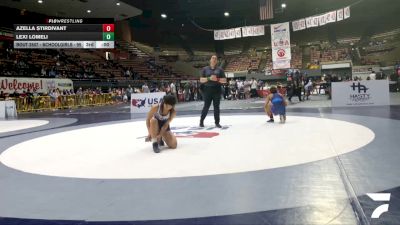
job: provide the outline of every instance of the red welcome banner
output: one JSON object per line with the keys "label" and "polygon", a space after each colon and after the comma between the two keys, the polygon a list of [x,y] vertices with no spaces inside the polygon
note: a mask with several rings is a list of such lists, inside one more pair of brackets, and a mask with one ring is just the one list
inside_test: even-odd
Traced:
{"label": "red welcome banner", "polygon": [[22,93],[29,90],[30,92],[47,93],[53,89],[58,89],[62,91],[65,90],[69,90],[73,89],[73,84],[72,80],[68,79],[50,79],[30,78],[26,78],[4,77],[0,77],[0,91],[3,91],[5,93],[12,93],[16,92],[18,93]]}

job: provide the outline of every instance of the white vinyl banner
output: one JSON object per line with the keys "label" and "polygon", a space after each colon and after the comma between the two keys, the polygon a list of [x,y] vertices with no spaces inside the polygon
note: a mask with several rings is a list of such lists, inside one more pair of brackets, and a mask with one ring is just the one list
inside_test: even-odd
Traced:
{"label": "white vinyl banner", "polygon": [[290,47],[290,35],[289,24],[287,21],[286,23],[274,24],[271,25],[271,35],[272,47],[275,48],[279,48]]}
{"label": "white vinyl banner", "polygon": [[165,92],[155,92],[153,93],[139,93],[131,94],[131,113],[135,114],[139,114],[148,113],[152,106],[152,105],[160,103],[160,102],[165,95]]}
{"label": "white vinyl banner", "polygon": [[389,90],[389,85],[388,80],[364,80],[366,81],[348,82],[332,82],[332,107],[349,106],[365,106],[386,105],[390,105]]}
{"label": "white vinyl banner", "polygon": [[350,17],[350,7],[349,6],[345,8],[344,9],[344,19],[346,19]]}
{"label": "white vinyl banner", "polygon": [[219,30],[214,30],[214,40],[221,40],[220,37],[220,35]]}
{"label": "white vinyl banner", "polygon": [[16,118],[17,116],[17,112],[16,105],[14,100],[8,100],[6,101],[0,101],[0,119],[12,118]]}
{"label": "white vinyl banner", "polygon": [[306,18],[306,27],[309,28],[313,27],[313,17],[310,17]]}
{"label": "white vinyl banner", "polygon": [[17,116],[17,112],[16,105],[14,100],[8,100],[6,101],[5,102],[5,108],[6,118],[16,118]]}
{"label": "white vinyl banner", "polygon": [[312,27],[318,27],[319,25],[319,16],[316,16],[312,17]]}
{"label": "white vinyl banner", "polygon": [[293,31],[298,31],[299,29],[299,22],[297,21],[293,21],[292,23],[292,27]]}
{"label": "white vinyl banner", "polygon": [[5,77],[0,77],[0,91],[3,91],[5,93],[15,93],[13,92],[21,93],[24,91],[28,91],[33,92],[35,91],[39,93],[47,93],[53,89],[58,89],[62,91],[65,90],[69,90],[73,89],[73,84],[72,80],[68,79],[51,79],[29,78]]}
{"label": "white vinyl banner", "polygon": [[241,38],[242,36],[241,28],[235,28],[235,37],[237,38]]}
{"label": "white vinyl banner", "polygon": [[331,23],[336,22],[336,11],[332,11],[328,13],[326,13],[326,23]]}
{"label": "white vinyl banner", "polygon": [[273,65],[273,69],[283,69],[290,68],[291,51],[290,46],[290,35],[289,22],[285,22],[287,23],[273,24],[271,26],[271,41],[272,51]]}
{"label": "white vinyl banner", "polygon": [[325,24],[341,21],[350,17],[350,6],[346,7],[347,8],[331,11],[317,16],[313,16],[298,20],[292,22],[292,25],[293,31],[303,30],[302,29],[315,27],[322,26],[327,25]]}
{"label": "white vinyl banner", "polygon": [[342,21],[344,16],[343,11],[343,9],[339,9],[338,11],[337,9],[337,21]]}
{"label": "white vinyl banner", "polygon": [[306,19],[301,19],[299,20],[293,21],[292,24],[293,31],[303,30],[306,29]]}
{"label": "white vinyl banner", "polygon": [[261,36],[265,34],[265,29],[264,25],[259,25],[261,26],[252,26],[242,27],[242,33],[243,37],[254,36]]}
{"label": "white vinyl banner", "polygon": [[273,67],[274,71],[276,69],[286,69],[291,67],[290,60],[276,60],[278,61],[274,61],[273,63]]}
{"label": "white vinyl banner", "polygon": [[299,19],[299,27],[300,29],[298,30],[302,30],[306,29],[306,20],[305,19],[301,19],[300,21]]}
{"label": "white vinyl banner", "polygon": [[319,18],[319,26],[322,26],[326,24],[326,14],[322,14],[324,15],[320,15]]}
{"label": "white vinyl banner", "polygon": [[5,101],[0,101],[0,119],[5,119],[6,117],[6,105]]}
{"label": "white vinyl banner", "polygon": [[242,36],[241,32],[241,28],[231,28],[233,29],[219,30],[214,30],[214,40],[223,40],[230,39],[241,38]]}

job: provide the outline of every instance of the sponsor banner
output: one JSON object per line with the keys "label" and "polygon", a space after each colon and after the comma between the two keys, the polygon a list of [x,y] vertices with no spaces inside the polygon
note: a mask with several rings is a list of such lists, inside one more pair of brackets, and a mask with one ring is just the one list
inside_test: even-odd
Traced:
{"label": "sponsor banner", "polygon": [[[306,28],[310,28],[314,27],[323,26],[329,23],[333,23],[336,22],[341,21],[350,17],[350,6],[346,7],[346,8],[328,12],[317,16],[313,16],[298,20],[292,22],[292,27],[293,31],[297,31],[302,30]],[[303,26],[303,22],[301,21],[305,21],[304,24],[306,26]]]}
{"label": "sponsor banner", "polygon": [[0,119],[5,119],[6,117],[6,105],[5,101],[0,101]]}
{"label": "sponsor banner", "polygon": [[352,69],[352,74],[353,76],[364,75],[364,74],[368,75],[372,73],[372,71],[380,71],[381,67],[377,65],[367,65],[365,66],[353,66]]}
{"label": "sponsor banner", "polygon": [[306,19],[301,19],[299,20],[293,21],[292,24],[293,31],[303,30],[306,29]]}
{"label": "sponsor banner", "polygon": [[289,47],[290,49],[290,35],[289,24],[287,21],[286,23],[272,24],[271,27],[271,40],[272,48],[285,48]]}
{"label": "sponsor banner", "polygon": [[290,60],[291,58],[291,51],[290,47],[288,48],[273,48],[272,53],[272,55],[273,61],[282,60]]}
{"label": "sponsor banner", "polygon": [[321,15],[317,18],[319,18],[319,26],[324,26],[326,23],[326,14],[322,14],[324,15]]}
{"label": "sponsor banner", "polygon": [[242,36],[241,28],[235,28],[235,37],[237,38],[241,38]]}
{"label": "sponsor banner", "polygon": [[254,36],[261,36],[265,34],[265,29],[264,25],[259,25],[261,26],[252,26],[242,27],[242,33],[243,37]]}
{"label": "sponsor banner", "polygon": [[332,107],[349,106],[365,106],[386,105],[390,105],[389,92],[389,85],[388,80],[364,80],[366,81],[344,82],[332,82]]}
{"label": "sponsor banner", "polygon": [[285,22],[287,23],[273,24],[271,26],[271,41],[272,51],[273,65],[273,69],[281,69],[290,68],[291,51],[290,44],[290,35],[289,22]]}
{"label": "sponsor banner", "polygon": [[235,29],[228,29],[224,30],[214,30],[214,39],[217,40],[221,40],[232,39],[236,38],[237,33],[236,35]]}
{"label": "sponsor banner", "polygon": [[324,70],[331,69],[346,68],[351,68],[351,63],[335,63],[331,64],[321,64],[321,69]]}
{"label": "sponsor banner", "polygon": [[306,28],[310,28],[313,27],[313,17],[309,17],[305,19],[306,21]]}
{"label": "sponsor banner", "polygon": [[276,60],[278,61],[274,61],[273,64],[273,70],[282,69],[287,69],[291,67],[290,65],[290,61],[292,60]]}
{"label": "sponsor banner", "polygon": [[326,16],[326,23],[331,23],[336,22],[336,11],[332,11],[330,12],[325,14]]}
{"label": "sponsor banner", "polygon": [[346,19],[350,17],[350,7],[349,6],[345,8],[344,9],[344,19]]}
{"label": "sponsor banner", "polygon": [[292,23],[292,27],[293,31],[298,31],[299,29],[299,21],[293,21]]}
{"label": "sponsor banner", "polygon": [[16,105],[14,100],[7,100],[9,101],[5,101],[5,110],[6,118],[16,118],[17,116],[17,112]]}
{"label": "sponsor banner", "polygon": [[73,84],[72,80],[68,79],[51,79],[29,78],[5,77],[0,77],[0,91],[3,91],[5,93],[14,93],[15,91],[18,93],[22,93],[29,90],[30,92],[47,93],[53,89],[59,89],[60,91],[73,89]]}
{"label": "sponsor banner", "polygon": [[0,101],[0,119],[12,118],[16,118],[17,117],[17,113],[15,101],[13,100],[8,100],[6,101]]}
{"label": "sponsor banner", "polygon": [[305,19],[301,19],[300,21],[299,19],[299,26],[300,30],[302,30],[306,29],[306,20]]}
{"label": "sponsor banner", "polygon": [[319,25],[319,16],[313,16],[312,19],[312,27],[318,27]]}
{"label": "sponsor banner", "polygon": [[214,30],[214,40],[220,40],[220,38],[219,31],[218,30]]}
{"label": "sponsor banner", "polygon": [[338,11],[337,9],[337,21],[342,21],[344,16],[344,14],[343,9],[339,9]]}
{"label": "sponsor banner", "polygon": [[165,95],[165,92],[155,92],[153,93],[139,93],[131,94],[131,113],[135,114],[139,114],[148,113],[152,106],[152,105],[160,103],[160,102]]}
{"label": "sponsor banner", "polygon": [[286,75],[288,71],[287,69],[275,69],[277,70],[272,70],[271,73],[272,76],[286,76]]}
{"label": "sponsor banner", "polygon": [[234,77],[234,73],[232,72],[225,72],[226,77],[229,78],[233,78]]}
{"label": "sponsor banner", "polygon": [[265,34],[265,29],[264,25],[259,25],[261,26],[250,26],[246,27],[236,28],[221,30],[214,30],[214,40],[223,40],[239,38],[243,37],[256,36],[261,36]]}

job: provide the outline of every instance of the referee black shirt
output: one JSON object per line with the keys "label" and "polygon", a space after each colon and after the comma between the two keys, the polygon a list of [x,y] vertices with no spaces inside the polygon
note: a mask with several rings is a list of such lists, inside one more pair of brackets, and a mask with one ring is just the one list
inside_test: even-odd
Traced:
{"label": "referee black shirt", "polygon": [[[212,74],[217,76],[217,78],[225,78],[225,74],[223,69],[220,67],[216,67],[213,69],[209,66],[207,66],[202,69],[201,76],[202,77],[210,78]],[[221,89],[221,83],[220,83],[217,81],[212,81],[210,80],[205,83],[203,83],[204,87],[217,88]]]}

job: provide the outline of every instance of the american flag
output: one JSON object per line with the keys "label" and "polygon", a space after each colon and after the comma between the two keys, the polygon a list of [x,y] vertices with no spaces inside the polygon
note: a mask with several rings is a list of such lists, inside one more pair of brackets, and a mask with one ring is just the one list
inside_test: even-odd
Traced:
{"label": "american flag", "polygon": [[265,20],[274,18],[273,17],[273,0],[259,0],[260,4],[260,20]]}

